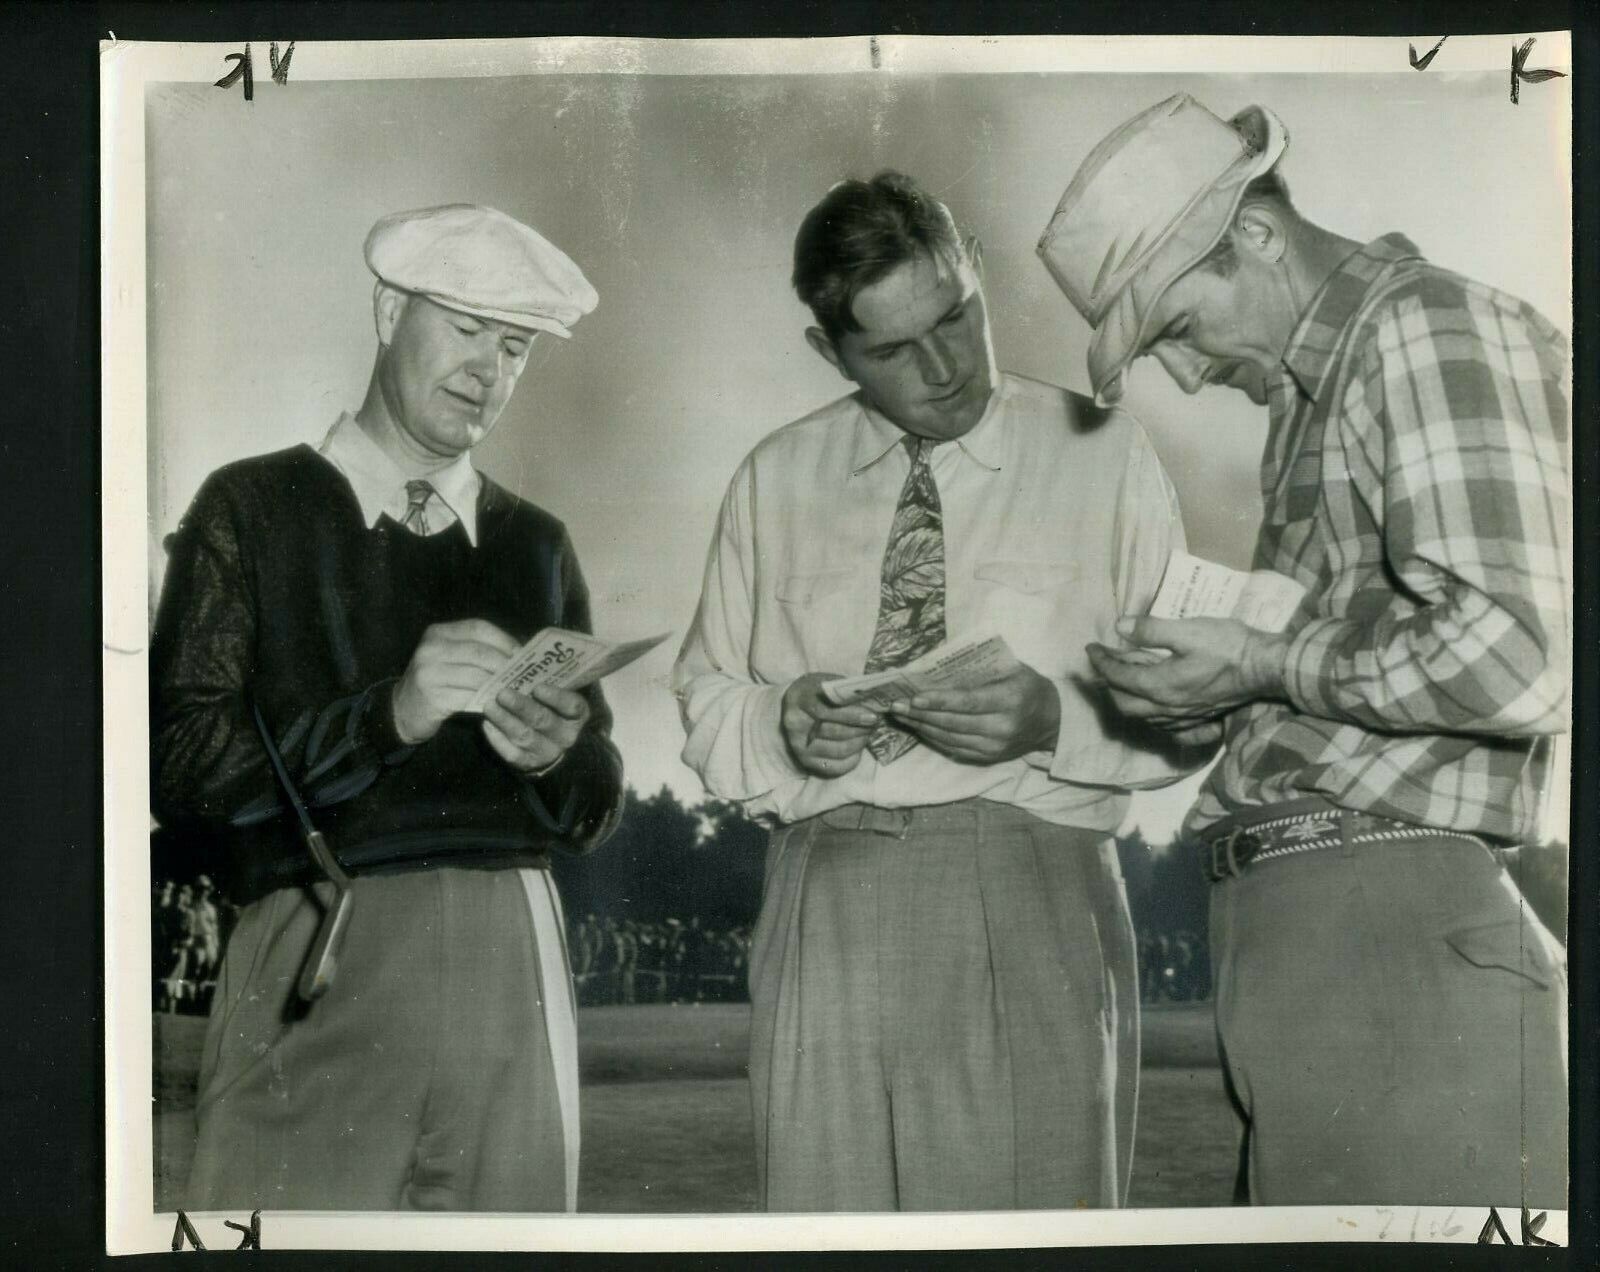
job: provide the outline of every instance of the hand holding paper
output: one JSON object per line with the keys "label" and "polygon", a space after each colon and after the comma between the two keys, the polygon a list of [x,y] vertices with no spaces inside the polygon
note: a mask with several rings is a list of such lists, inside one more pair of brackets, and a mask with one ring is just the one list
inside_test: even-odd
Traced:
{"label": "hand holding paper", "polygon": [[666,634],[614,645],[583,633],[548,627],[540,631],[479,687],[462,711],[483,713],[485,736],[498,755],[517,771],[536,775],[558,763],[576,741],[589,717],[589,703],[578,691],[637,659],[665,639]]}
{"label": "hand holding paper", "polygon": [[838,704],[830,700],[826,688],[842,681],[826,673],[808,673],[791,682],[783,695],[780,722],[783,737],[793,762],[806,773],[823,778],[841,777],[856,768],[869,738],[881,718],[881,711],[864,703]]}
{"label": "hand holding paper", "polygon": [[937,751],[965,763],[994,764],[1055,745],[1060,702],[1053,684],[1017,659],[1002,637],[992,636],[941,646],[903,667],[851,678],[827,680],[820,691],[830,702],[877,707]]}
{"label": "hand holding paper", "polygon": [[994,636],[986,639],[942,645],[908,664],[876,673],[825,681],[821,691],[834,705],[859,704],[881,708],[908,701],[918,692],[935,689],[971,687],[993,679],[1017,663],[1003,638]]}
{"label": "hand holding paper", "polygon": [[1121,619],[1117,631],[1134,646],[1118,650],[1094,643],[1086,647],[1089,658],[1117,708],[1126,715],[1177,732],[1189,731],[1246,703],[1283,695],[1282,671],[1289,640],[1282,636],[1306,592],[1299,582],[1266,569],[1245,573],[1176,550],[1172,555],[1148,617]]}
{"label": "hand holding paper", "polygon": [[[1215,719],[1248,702],[1283,696],[1283,666],[1290,638],[1258,631],[1233,618],[1144,618],[1120,620],[1117,631],[1140,648],[1116,651],[1095,643],[1086,647],[1092,665],[1109,690],[1114,705],[1127,716],[1175,731],[1187,730],[1204,721]],[[1142,657],[1149,648],[1171,651],[1155,664]]]}
{"label": "hand holding paper", "polygon": [[1274,633],[1284,631],[1306,591],[1296,580],[1268,569],[1245,573],[1180,551],[1172,552],[1159,589],[1149,611],[1150,618],[1181,619],[1194,617],[1233,618],[1256,630]]}
{"label": "hand holding paper", "polygon": [[536,685],[567,690],[579,690],[630,664],[666,639],[667,633],[614,645],[589,635],[557,628],[544,628],[516,652],[500,671],[485,682],[461,710],[479,713],[506,688],[528,697]]}

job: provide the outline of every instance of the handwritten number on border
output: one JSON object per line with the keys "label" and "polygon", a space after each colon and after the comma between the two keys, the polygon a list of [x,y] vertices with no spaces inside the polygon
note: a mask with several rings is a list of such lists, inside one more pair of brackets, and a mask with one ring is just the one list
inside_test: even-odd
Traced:
{"label": "handwritten number on border", "polygon": [[250,47],[247,43],[243,52],[225,55],[224,60],[234,62],[235,66],[214,84],[217,88],[228,89],[242,77],[244,101],[253,101],[253,74]]}
{"label": "handwritten number on border", "polygon": [[[242,79],[244,101],[253,101],[254,80],[251,48],[247,43],[242,53],[227,54],[223,60],[236,63],[222,78],[215,82],[215,87],[227,89]],[[290,63],[296,46],[292,40],[280,55],[279,44],[274,41],[270,44],[269,55],[272,81],[280,85],[287,85]]]}

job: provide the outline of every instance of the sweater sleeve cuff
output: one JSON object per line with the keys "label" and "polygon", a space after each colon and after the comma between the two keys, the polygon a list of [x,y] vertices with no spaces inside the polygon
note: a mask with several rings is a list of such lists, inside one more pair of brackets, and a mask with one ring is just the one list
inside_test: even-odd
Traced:
{"label": "sweater sleeve cuff", "polygon": [[591,850],[608,838],[620,818],[623,795],[621,760],[612,743],[596,734],[586,731],[555,763],[539,773],[526,775],[521,784],[522,800],[546,834],[567,850],[580,854]]}
{"label": "sweater sleeve cuff", "polygon": [[392,766],[407,760],[416,748],[406,743],[399,736],[395,722],[393,700],[399,678],[395,677],[377,682],[369,688],[362,720],[364,740],[383,764]]}

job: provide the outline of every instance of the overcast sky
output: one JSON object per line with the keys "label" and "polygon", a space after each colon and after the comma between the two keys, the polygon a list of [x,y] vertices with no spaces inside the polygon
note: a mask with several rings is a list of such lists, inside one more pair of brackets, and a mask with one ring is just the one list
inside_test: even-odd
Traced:
{"label": "overcast sky", "polygon": [[[716,508],[735,464],[766,433],[848,388],[803,342],[807,316],[788,288],[791,240],[801,215],[837,179],[895,166],[926,183],[983,242],[986,284],[1001,366],[1082,391],[1087,330],[1038,263],[1033,246],[1075,165],[1108,129],[1169,93],[1186,89],[1223,116],[1258,101],[1281,114],[1292,138],[1282,171],[1311,219],[1357,239],[1402,229],[1434,260],[1521,295],[1570,331],[1570,235],[1565,157],[1551,139],[1552,121],[1571,106],[1564,80],[1507,103],[1503,76],[1401,70],[1386,76],[1047,75],[710,77],[543,76],[464,80],[258,83],[252,104],[202,85],[159,85],[147,97],[150,556],[153,587],[163,566],[159,546],[208,471],[233,459],[319,438],[339,412],[359,405],[375,348],[361,244],[372,221],[393,210],[462,200],[494,205],[532,224],[579,261],[601,298],[569,343],[543,338],[496,434],[479,450],[480,467],[568,522],[592,587],[598,633],[622,639],[670,628],[673,641],[606,683],[631,781],[646,792],[666,783],[692,801],[700,786],[678,760],[683,736],[665,684],[673,652],[692,614]],[[1139,364],[1125,401],[1149,431],[1179,490],[1192,551],[1243,566],[1260,516],[1255,477],[1266,415],[1222,388],[1188,400],[1150,363]],[[1193,792],[1189,784],[1137,800],[1134,817],[1154,841],[1169,836]]]}

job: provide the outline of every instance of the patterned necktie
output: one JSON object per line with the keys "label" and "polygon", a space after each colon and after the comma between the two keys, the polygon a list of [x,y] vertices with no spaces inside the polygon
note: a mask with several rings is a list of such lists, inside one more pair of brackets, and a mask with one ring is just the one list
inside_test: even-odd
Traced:
{"label": "patterned necktie", "polygon": [[419,535],[426,536],[431,532],[426,512],[426,504],[434,492],[434,488],[426,480],[412,480],[406,482],[406,491],[408,498],[408,505],[402,521],[404,527]]}
{"label": "patterned necktie", "polygon": [[[928,462],[935,442],[907,436],[904,443],[913,460],[896,508],[883,559],[880,586],[880,611],[864,669],[867,674],[903,665],[938,647],[945,639],[945,562],[941,504]],[[873,731],[867,745],[880,764],[889,764],[918,743],[913,735],[886,722]]]}

